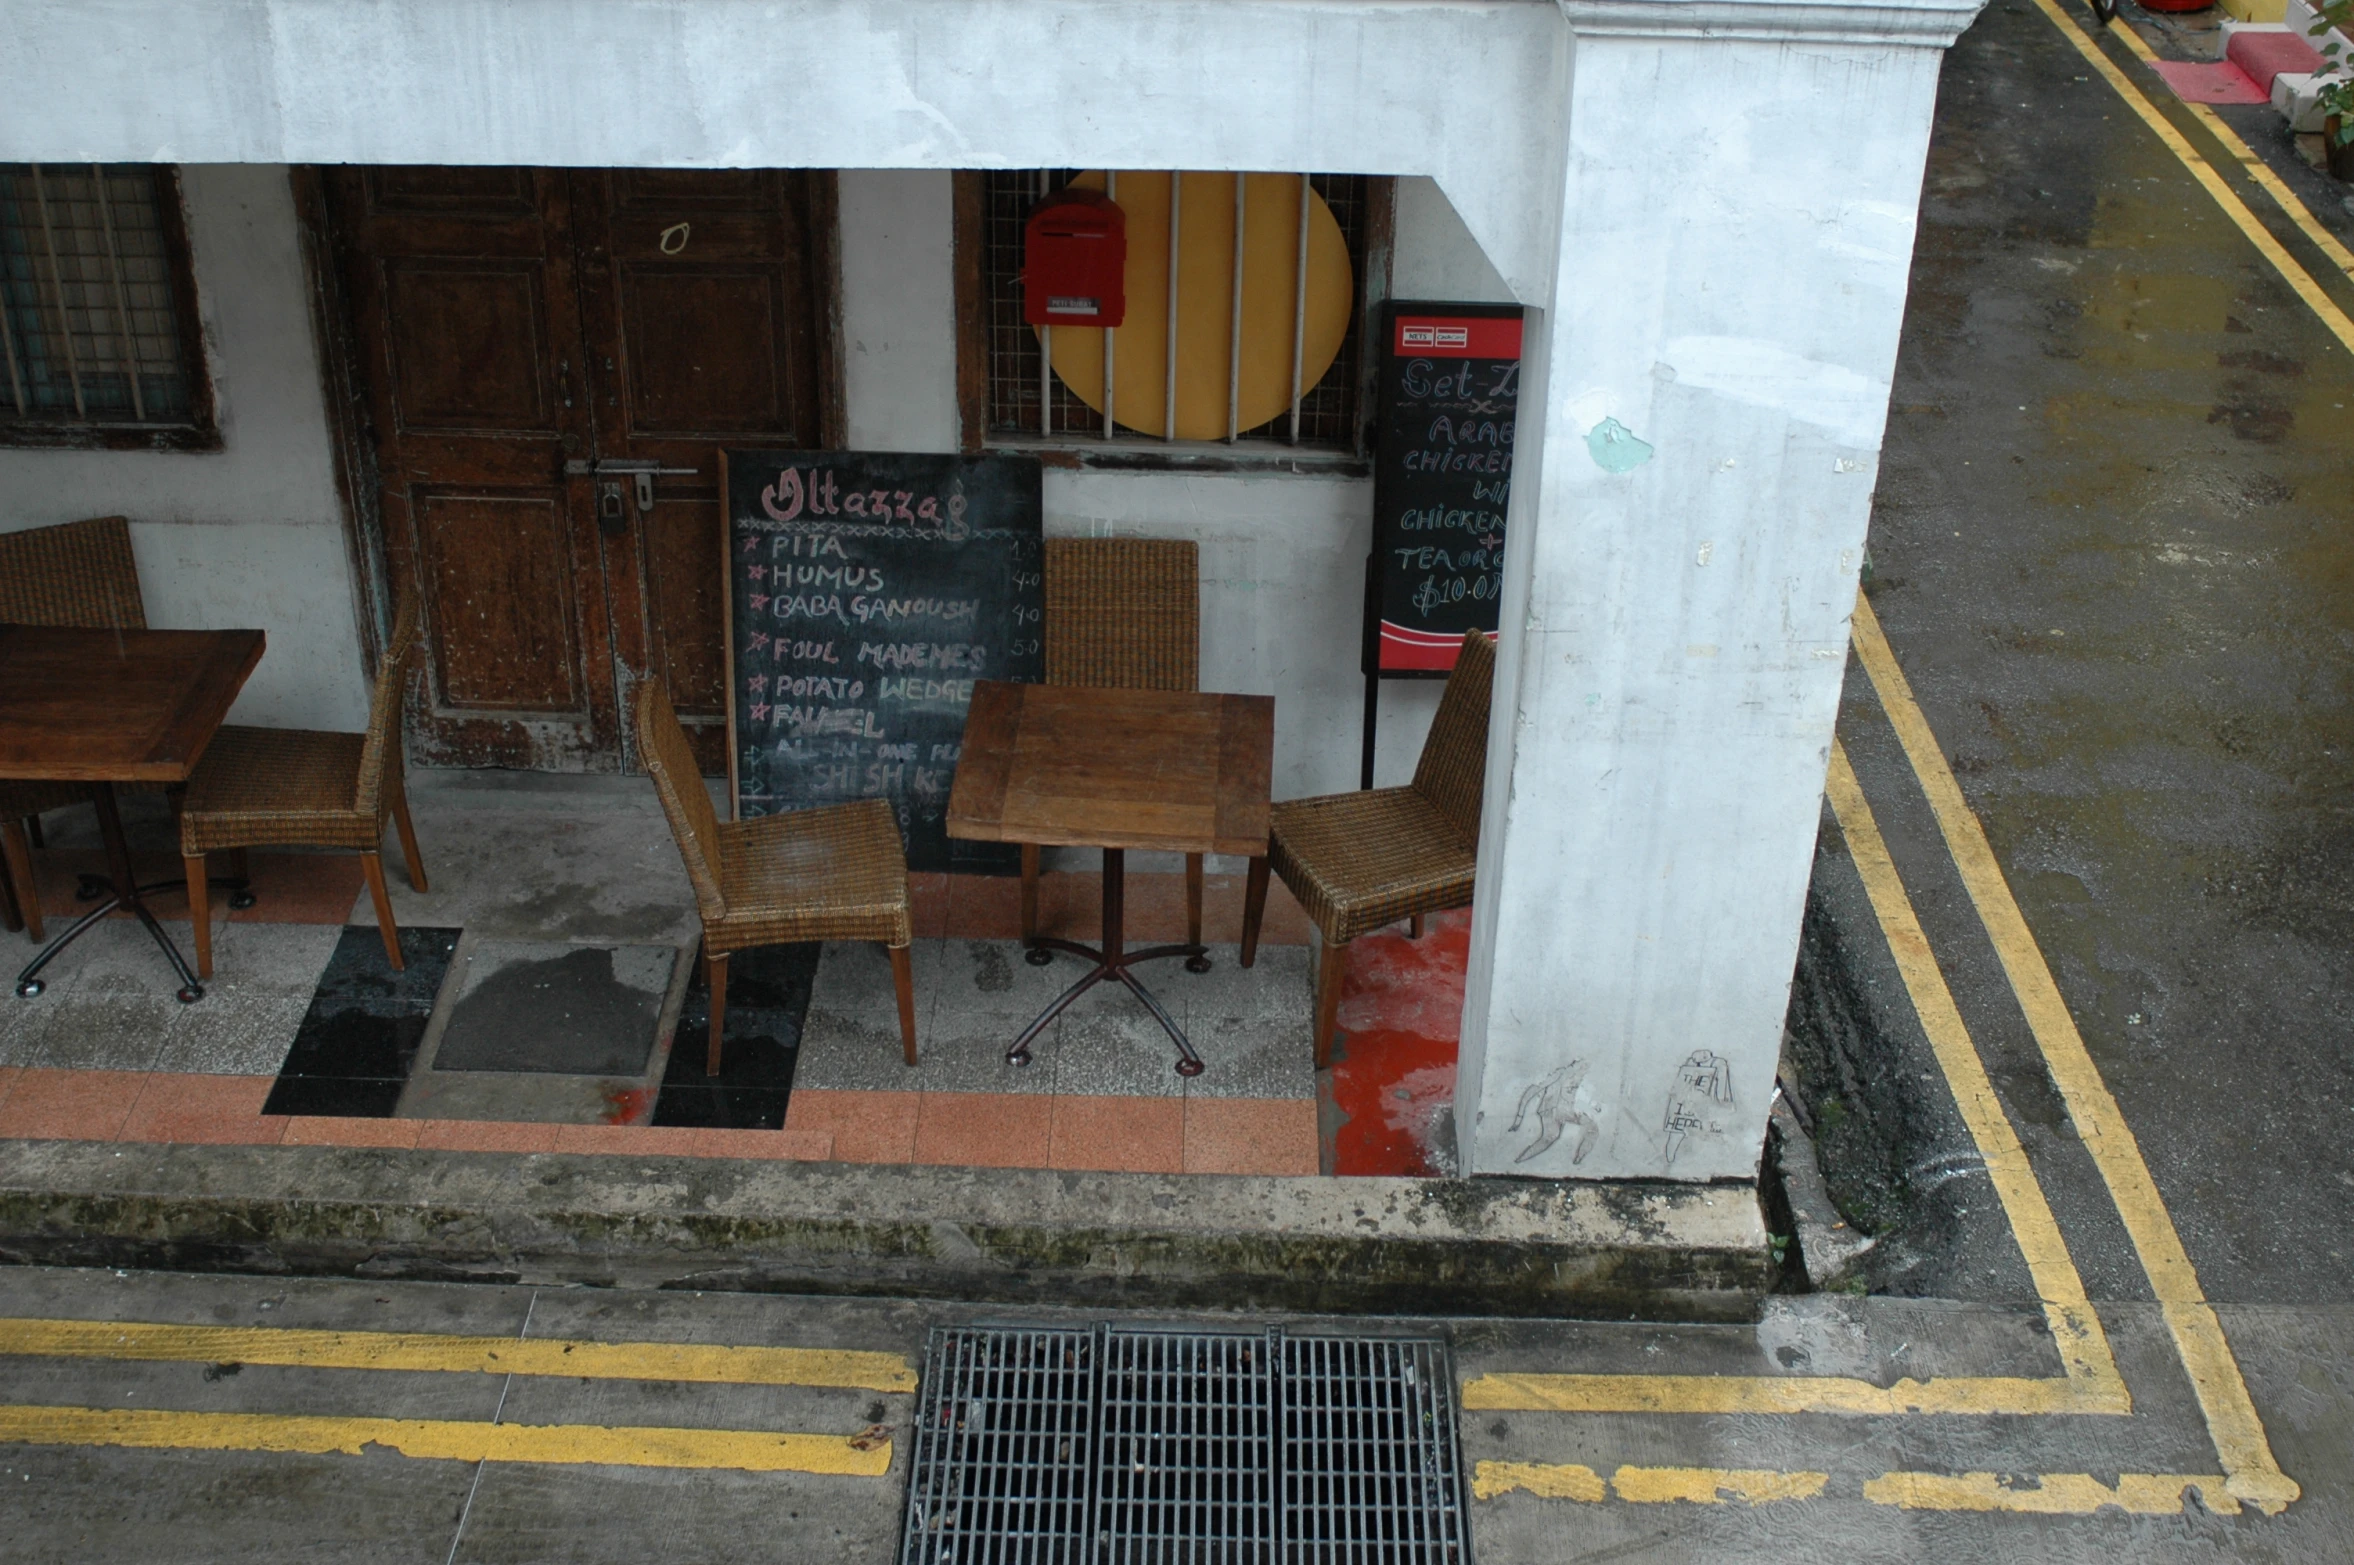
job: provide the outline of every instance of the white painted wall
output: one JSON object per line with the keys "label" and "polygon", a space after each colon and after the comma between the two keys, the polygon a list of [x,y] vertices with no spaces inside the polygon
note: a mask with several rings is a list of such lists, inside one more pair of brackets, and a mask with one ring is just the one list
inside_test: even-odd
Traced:
{"label": "white painted wall", "polygon": [[1435,179],[1410,175],[1395,181],[1395,230],[1390,297],[1405,300],[1513,303],[1514,295]]}
{"label": "white painted wall", "polygon": [[954,281],[953,175],[948,172],[860,169],[841,171],[839,182],[841,294],[848,440],[852,450],[953,453],[959,441]]}
{"label": "white painted wall", "polygon": [[[1904,299],[1940,55],[1932,48],[1603,35],[1579,40],[1562,200],[1557,291],[1532,334],[1507,549],[1505,604],[1474,922],[1491,940],[1474,946],[1466,1013],[1456,1120],[1470,1172],[1743,1179],[1756,1172],[1788,996]],[[1712,112],[1706,136],[1657,111],[1661,81],[1740,81]],[[1588,442],[1607,417],[1652,447],[1649,461],[1612,472]]]}
{"label": "white painted wall", "polygon": [[[597,0],[11,0],[0,36],[0,157],[64,161],[113,160],[873,168],[1098,167],[1392,172],[1438,177],[1515,292],[1540,298],[1552,263],[1550,212],[1529,193],[1548,189],[1568,64],[1558,9],[1544,0]],[[1869,14],[1902,7],[1829,0],[1830,9]],[[1691,9],[1701,0],[1643,0],[1642,11]]]}
{"label": "white painted wall", "polygon": [[192,164],[181,173],[198,307],[223,441],[223,449],[206,454],[0,449],[0,531],[108,514],[128,515],[148,619],[157,628],[263,628],[268,648],[230,716],[239,723],[357,730],[366,724],[367,691],[291,191],[284,167]]}

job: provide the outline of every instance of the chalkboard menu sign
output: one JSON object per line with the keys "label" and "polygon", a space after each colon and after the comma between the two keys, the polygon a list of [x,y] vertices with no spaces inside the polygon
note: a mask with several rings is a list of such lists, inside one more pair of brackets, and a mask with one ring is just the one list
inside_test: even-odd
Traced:
{"label": "chalkboard menu sign", "polygon": [[1019,865],[1015,846],[950,841],[945,816],[973,683],[984,678],[1029,682],[1042,680],[1041,465],[1035,458],[819,452],[725,451],[730,771],[740,819],[861,797],[888,797],[897,808],[912,870],[1007,870]]}
{"label": "chalkboard menu sign", "polygon": [[1466,630],[1496,630],[1520,370],[1522,322],[1518,306],[1397,302],[1389,304],[1379,367],[1379,419],[1375,453],[1375,512],[1364,662],[1368,678],[1439,677],[1450,671]]}

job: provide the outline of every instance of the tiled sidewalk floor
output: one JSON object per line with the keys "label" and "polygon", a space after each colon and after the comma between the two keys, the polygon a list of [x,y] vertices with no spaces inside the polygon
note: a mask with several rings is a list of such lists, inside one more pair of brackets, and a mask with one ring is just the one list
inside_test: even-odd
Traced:
{"label": "tiled sidewalk floor", "polygon": [[1314,1174],[1316,1165],[1314,1101],[797,1089],[782,1131],[263,1114],[272,1076],[0,1066],[0,1138],[227,1144],[317,1144],[432,1148],[465,1151],[605,1153],[1174,1173]]}
{"label": "tiled sidewalk floor", "polygon": [[[1098,988],[1041,1042],[1027,1071],[1001,1061],[1013,1032],[1079,970],[1071,958],[1039,970],[1019,960],[1017,881],[983,877],[915,876],[921,1066],[901,1065],[886,966],[878,951],[832,946],[821,960],[782,1129],[261,1112],[326,961],[347,922],[374,928],[355,862],[347,856],[254,853],[256,908],[234,914],[216,897],[216,975],[203,1002],[179,1006],[163,959],[128,919],[92,932],[54,964],[52,993],[31,1002],[0,994],[0,1136],[618,1152],[1174,1172],[1312,1173],[1318,1171],[1316,1090],[1307,1058],[1306,919],[1277,886],[1259,966],[1246,974],[1236,964],[1242,877],[1211,876],[1206,939],[1225,946],[1211,975],[1188,975],[1173,961],[1147,972],[1214,1065],[1209,1078],[1176,1078],[1168,1041],[1124,992]],[[642,779],[544,779],[425,773],[412,788],[433,891],[418,895],[388,866],[403,929],[458,928],[497,940],[693,944],[693,909],[675,849]],[[45,909],[52,919],[74,917],[76,873],[99,866],[80,824],[64,812],[49,818],[54,847],[40,855]],[[1129,926],[1135,943],[1182,937],[1182,877],[1172,872],[1129,876]],[[1041,911],[1048,930],[1091,942],[1099,910],[1097,876],[1070,871],[1045,877]],[[161,818],[133,824],[146,879],[177,875]],[[0,941],[0,963],[11,973],[34,949],[20,936]],[[640,1121],[653,1111],[651,1092],[625,1110]],[[164,915],[185,906],[167,892],[154,899]],[[189,951],[186,922],[166,923]]]}

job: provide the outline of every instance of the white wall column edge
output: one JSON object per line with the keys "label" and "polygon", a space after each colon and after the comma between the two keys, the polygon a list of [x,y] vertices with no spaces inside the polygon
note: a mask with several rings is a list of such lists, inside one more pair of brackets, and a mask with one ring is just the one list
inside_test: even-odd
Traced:
{"label": "white wall column edge", "polygon": [[[1552,285],[1530,322],[1456,1115],[1464,1170],[1470,1173],[1709,1180],[1754,1177],[1764,1134],[1904,299],[1940,55],[1974,8],[1562,0],[1575,40]],[[1724,83],[1706,115],[1661,114],[1669,83]]]}

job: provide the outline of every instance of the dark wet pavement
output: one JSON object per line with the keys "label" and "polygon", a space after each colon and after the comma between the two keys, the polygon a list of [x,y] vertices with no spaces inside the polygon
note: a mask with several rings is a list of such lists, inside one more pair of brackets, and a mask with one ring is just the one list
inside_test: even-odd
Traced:
{"label": "dark wet pavement", "polygon": [[[2354,1198],[2354,1024],[2354,381],[2345,350],[2189,175],[2025,0],[2001,0],[1963,38],[1946,69],[1872,533],[1872,601],[2109,1085],[2120,1101],[2211,1298],[2282,1304],[2347,1298]],[[1852,666],[1842,733],[2013,1119],[2029,1142],[2095,1298],[2149,1297],[2090,1159],[2084,1156],[1866,681]],[[1927,1256],[1894,1287],[1969,1297],[1991,1281],[1966,1244],[1964,1268]],[[2354,288],[2283,221],[2272,225],[2346,310]],[[2239,128],[2285,172],[2294,165],[2280,122],[2248,110]],[[2343,230],[2338,188],[2294,166],[2315,215]],[[1995,1261],[2005,1291],[2025,1273]]]}

